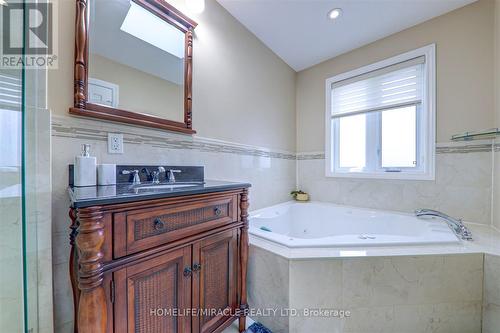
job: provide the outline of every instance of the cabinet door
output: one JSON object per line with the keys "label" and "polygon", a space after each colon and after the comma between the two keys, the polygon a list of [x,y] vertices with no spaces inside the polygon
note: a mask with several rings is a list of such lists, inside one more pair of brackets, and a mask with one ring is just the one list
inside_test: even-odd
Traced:
{"label": "cabinet door", "polygon": [[122,269],[114,273],[115,293],[114,327],[116,333],[182,333],[191,332],[191,317],[188,312],[191,305],[191,275],[189,270],[185,274],[184,270],[191,267],[191,247],[187,246],[180,249],[171,251],[167,253]]}
{"label": "cabinet door", "polygon": [[230,315],[237,307],[237,284],[238,262],[237,230],[230,230],[202,240],[193,246],[193,284],[194,306],[201,309],[199,316],[193,316],[193,332],[199,332],[203,333],[212,331],[229,319]]}

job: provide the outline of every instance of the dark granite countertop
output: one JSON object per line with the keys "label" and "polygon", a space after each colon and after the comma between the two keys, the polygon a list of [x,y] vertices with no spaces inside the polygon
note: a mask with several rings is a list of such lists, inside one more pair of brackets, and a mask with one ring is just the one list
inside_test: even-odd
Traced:
{"label": "dark granite countertop", "polygon": [[[104,186],[77,187],[71,186],[68,189],[72,208],[80,208],[98,205],[104,205],[156,199],[188,195],[208,193],[241,188],[249,188],[251,185],[247,183],[243,183],[220,181],[206,181],[202,183],[191,183],[190,186],[174,188],[160,188],[142,189],[138,190],[138,188],[150,185],[146,183],[136,186],[129,184],[123,184]],[[178,185],[183,183],[179,181]]]}

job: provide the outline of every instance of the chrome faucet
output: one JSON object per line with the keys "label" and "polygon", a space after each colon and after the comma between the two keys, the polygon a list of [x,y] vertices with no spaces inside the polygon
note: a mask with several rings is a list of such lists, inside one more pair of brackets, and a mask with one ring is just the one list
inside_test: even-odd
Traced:
{"label": "chrome faucet", "polygon": [[161,166],[159,166],[156,171],[152,171],[152,182],[155,184],[159,184],[160,182],[159,178],[161,173],[165,173],[165,168]]}
{"label": "chrome faucet", "polygon": [[150,179],[152,183],[153,184],[159,184],[160,182],[160,174],[165,172],[165,168],[161,166],[160,166],[156,168],[158,169],[150,172],[147,168],[143,168],[141,171],[147,175],[149,181]]}
{"label": "chrome faucet", "polygon": [[422,217],[429,216],[438,217],[444,220],[457,236],[461,237],[461,239],[466,240],[472,240],[472,234],[468,228],[464,225],[461,219],[456,219],[444,213],[435,210],[429,209],[417,209],[414,214],[418,217]]}
{"label": "chrome faucet", "polygon": [[153,184],[159,184],[160,182],[160,174],[165,172],[165,168],[161,166],[160,165],[157,169],[157,170],[152,171],[150,175],[151,175],[151,179]]}
{"label": "chrome faucet", "polygon": [[131,180],[132,185],[137,185],[141,184],[141,182],[139,174],[139,170],[123,170],[122,169],[121,174],[126,175],[130,174],[131,176],[132,182]]}

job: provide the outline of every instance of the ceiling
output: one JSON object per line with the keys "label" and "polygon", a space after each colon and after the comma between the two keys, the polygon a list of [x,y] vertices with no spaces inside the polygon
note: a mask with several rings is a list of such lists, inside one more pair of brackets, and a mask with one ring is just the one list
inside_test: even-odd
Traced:
{"label": "ceiling", "polygon": [[[216,0],[231,14],[288,64],[297,71],[307,68],[323,61],[367,44],[476,1],[477,0],[245,0]],[[334,8],[341,8],[343,12],[339,18],[333,21],[327,18],[327,13]]]}

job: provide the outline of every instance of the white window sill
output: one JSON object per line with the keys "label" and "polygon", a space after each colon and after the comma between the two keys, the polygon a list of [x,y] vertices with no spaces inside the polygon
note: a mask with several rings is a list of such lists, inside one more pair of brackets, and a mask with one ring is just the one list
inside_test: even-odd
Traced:
{"label": "white window sill", "polygon": [[330,178],[334,178],[369,179],[381,179],[404,180],[413,180],[434,181],[435,177],[434,173],[407,173],[393,172],[379,173],[357,172],[344,172],[346,173],[338,172],[334,173],[330,172],[326,172],[326,177]]}

